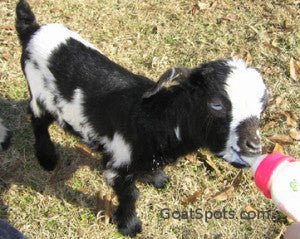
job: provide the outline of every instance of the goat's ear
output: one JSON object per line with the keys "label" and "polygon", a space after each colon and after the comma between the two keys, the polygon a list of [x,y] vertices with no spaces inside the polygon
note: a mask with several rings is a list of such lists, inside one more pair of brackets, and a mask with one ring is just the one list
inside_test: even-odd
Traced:
{"label": "goat's ear", "polygon": [[164,73],[162,74],[155,86],[148,91],[144,93],[143,98],[147,99],[155,95],[163,89],[168,89],[172,87],[173,86],[179,85],[181,84],[188,79],[191,73],[191,69],[186,68],[174,67],[169,69]]}

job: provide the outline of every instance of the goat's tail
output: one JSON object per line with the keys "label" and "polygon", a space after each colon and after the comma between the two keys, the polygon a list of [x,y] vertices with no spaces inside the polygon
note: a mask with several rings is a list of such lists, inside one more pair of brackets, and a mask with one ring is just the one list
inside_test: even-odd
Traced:
{"label": "goat's tail", "polygon": [[17,32],[21,43],[23,47],[27,47],[26,46],[30,39],[32,34],[39,29],[40,26],[37,23],[34,15],[27,1],[25,0],[20,0],[17,5],[16,8],[16,21],[15,23]]}

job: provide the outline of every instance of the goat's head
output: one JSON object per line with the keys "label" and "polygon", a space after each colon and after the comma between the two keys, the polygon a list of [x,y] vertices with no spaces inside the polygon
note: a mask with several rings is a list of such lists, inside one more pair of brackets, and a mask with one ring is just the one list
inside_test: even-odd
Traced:
{"label": "goat's head", "polygon": [[161,92],[182,92],[189,95],[192,103],[192,110],[196,121],[199,125],[193,133],[198,135],[198,143],[224,159],[235,167],[246,167],[250,165],[243,158],[255,156],[261,154],[262,148],[259,130],[259,125],[261,114],[266,109],[268,95],[265,85],[258,70],[247,65],[244,61],[236,59],[225,59],[207,63],[193,69],[183,68],[174,68],[170,69],[163,74],[154,88],[144,94],[144,97],[149,99],[156,96]]}

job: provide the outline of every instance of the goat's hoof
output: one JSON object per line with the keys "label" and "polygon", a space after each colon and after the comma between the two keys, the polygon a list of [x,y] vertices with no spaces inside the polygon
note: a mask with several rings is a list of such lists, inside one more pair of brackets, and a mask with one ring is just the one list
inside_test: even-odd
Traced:
{"label": "goat's hoof", "polygon": [[162,170],[159,170],[159,171],[152,179],[151,183],[155,188],[160,189],[164,188],[170,180],[169,176],[165,174],[166,173]]}
{"label": "goat's hoof", "polygon": [[44,170],[48,171],[52,171],[56,168],[57,164],[57,160],[55,159],[55,155],[52,156],[54,157],[47,157],[50,155],[46,155],[44,156],[42,162],[40,159],[39,162],[40,164]]}
{"label": "goat's hoof", "polygon": [[44,169],[48,171],[52,171],[56,168],[58,160],[58,156],[56,152],[55,151],[54,146],[49,144],[44,146],[44,150],[40,150],[36,151],[36,156],[38,159],[40,164]]}
{"label": "goat's hoof", "polygon": [[142,231],[142,223],[140,219],[136,217],[132,218],[131,218],[127,220],[126,219],[126,223],[120,223],[118,226],[118,231],[125,236],[134,237],[139,233]]}
{"label": "goat's hoof", "polygon": [[170,179],[165,173],[162,169],[158,169],[154,171],[153,171],[141,176],[140,179],[141,181],[145,183],[150,184],[156,188],[159,189],[164,188],[166,185],[170,180]]}
{"label": "goat's hoof", "polygon": [[0,151],[2,150],[6,150],[10,145],[11,141],[12,133],[11,131],[7,131],[6,134],[6,135],[3,142],[1,142],[0,147]]}

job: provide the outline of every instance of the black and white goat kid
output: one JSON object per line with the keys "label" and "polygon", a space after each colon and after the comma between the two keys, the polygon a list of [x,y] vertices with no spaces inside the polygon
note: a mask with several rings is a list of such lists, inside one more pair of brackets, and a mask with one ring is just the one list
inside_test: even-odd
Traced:
{"label": "black and white goat kid", "polygon": [[165,165],[173,162],[179,157],[202,147],[207,148],[233,165],[239,167],[249,166],[242,158],[261,154],[261,147],[259,131],[259,120],[266,104],[267,92],[259,71],[248,66],[242,60],[226,59],[207,63],[193,69],[185,68],[173,68],[166,71],[156,83],[146,78],[132,73],[111,61],[92,45],[73,32],[59,24],[38,25],[32,12],[26,1],[22,0],[17,5],[16,27],[23,49],[21,64],[29,86],[31,95],[30,108],[32,116],[32,125],[35,137],[35,145],[36,155],[41,165],[48,170],[54,170],[58,157],[48,132],[49,125],[55,120],[62,127],[81,137],[84,142],[94,149],[103,150],[103,159],[104,173],[108,182],[113,188],[118,197],[119,205],[116,212],[116,219],[119,231],[126,235],[134,236],[141,231],[141,223],[136,214],[135,204],[138,197],[138,191],[135,185],[136,178],[144,177],[150,183],[157,187],[163,187],[168,178],[162,170]]}

